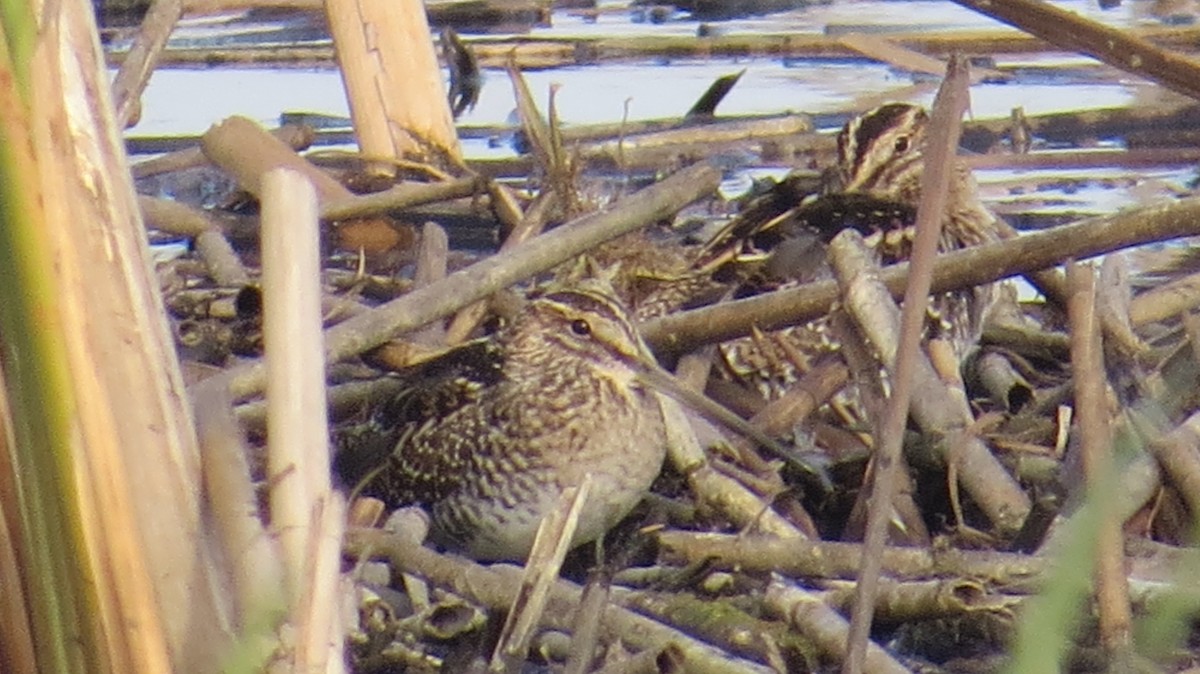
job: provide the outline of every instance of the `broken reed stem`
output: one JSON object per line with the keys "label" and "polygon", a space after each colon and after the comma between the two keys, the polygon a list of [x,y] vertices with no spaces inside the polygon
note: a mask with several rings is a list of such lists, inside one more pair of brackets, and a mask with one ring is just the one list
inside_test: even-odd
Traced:
{"label": "broken reed stem", "polygon": [[955,55],[947,65],[945,78],[932,107],[928,135],[922,152],[924,165],[911,260],[911,269],[901,314],[901,330],[894,368],[887,369],[893,385],[874,457],[875,466],[864,543],[866,551],[859,576],[847,645],[847,657],[841,670],[847,674],[858,674],[864,670],[881,564],[878,553],[885,545],[900,466],[903,440],[926,315],[934,261],[938,248],[954,164],[954,155],[961,132],[961,118],[968,105],[968,71],[965,58]]}
{"label": "broken reed stem", "polygon": [[[541,69],[594,63],[598,58],[608,62],[623,60],[643,61],[659,56],[679,58],[809,57],[859,57],[859,53],[842,43],[842,36],[799,33],[755,33],[699,37],[691,36],[651,35],[619,37],[557,37],[519,35],[513,38],[483,37],[468,40],[482,67],[489,69],[503,68],[510,55],[515,53],[519,67]],[[926,55],[945,55],[957,51],[984,54],[1017,54],[1044,53],[1053,49],[1043,41],[1032,36],[1001,29],[967,30],[956,29],[944,31],[919,31],[889,34],[890,41]],[[333,48],[326,46],[288,47],[170,48],[164,56],[162,63],[204,65],[239,63],[283,63],[330,64],[334,59]],[[1195,44],[1199,30],[1195,27],[1139,27],[1125,29],[1128,33],[1166,45],[1190,48]],[[112,60],[119,61],[124,55],[118,52],[109,55]],[[312,10],[320,10],[319,2],[312,1]],[[435,5],[429,4],[430,14],[436,15]]]}
{"label": "broken reed stem", "polygon": [[342,201],[354,195],[329,174],[308,162],[277,136],[269,133],[254,121],[242,116],[232,116],[213,126],[202,137],[201,144],[204,155],[213,163],[233,177],[241,188],[262,199],[262,177],[273,168],[288,168],[307,177],[315,189],[321,204]]}
{"label": "broken reed stem", "polygon": [[1141,326],[1171,318],[1190,309],[1200,303],[1200,273],[1193,273],[1156,287],[1138,295],[1131,301],[1129,309],[1130,322],[1135,326]]}
{"label": "broken reed stem", "polygon": [[262,235],[263,240],[264,348],[268,365],[267,388],[267,428],[272,524],[283,546],[288,573],[288,591],[292,607],[299,606],[314,510],[317,500],[330,489],[328,458],[324,362],[320,300],[320,263],[316,192],[303,175],[284,169],[274,169],[263,177]]}
{"label": "broken reed stem", "polygon": [[[0,82],[0,146],[7,163],[0,193],[6,291],[4,333],[5,360],[5,377],[20,440],[12,453],[25,469],[18,482],[30,508],[22,510],[21,546],[33,616],[34,644],[45,671],[105,670],[126,672],[215,671],[228,639],[220,623],[228,608],[223,577],[205,541],[196,440],[175,353],[114,117],[91,4],[76,1],[38,5],[6,4],[4,39],[20,45]],[[37,452],[36,463],[24,464],[31,450]],[[36,14],[36,25],[20,20]]]}
{"label": "broken reed stem", "polygon": [[278,627],[278,617],[285,611],[284,568],[276,539],[268,533],[259,516],[258,497],[247,459],[249,451],[245,444],[243,431],[234,414],[227,392],[202,381],[193,392],[193,408],[201,450],[202,473],[215,539],[229,565],[237,636],[257,664],[264,664],[279,645],[274,635]]}
{"label": "broken reed stem", "polygon": [[[508,610],[515,598],[520,584],[520,568],[510,565],[498,564],[487,567],[456,557],[441,555],[427,548],[413,544],[402,537],[375,530],[353,530],[348,533],[347,548],[349,553],[385,558],[398,570],[412,573],[492,610]],[[604,638],[610,641],[618,639],[634,649],[662,649],[664,644],[673,643],[682,651],[686,660],[685,671],[703,674],[767,674],[773,670],[758,664],[731,656],[710,645],[669,626],[621,607],[609,605],[604,612],[602,623]],[[549,589],[541,624],[552,629],[568,630],[582,598],[582,590],[575,584],[558,579]]]}
{"label": "broken reed stem", "polygon": [[[325,336],[327,362],[337,362],[379,345],[395,336],[441,318],[530,276],[546,270],[601,243],[665,217],[671,217],[684,206],[713,192],[719,184],[720,173],[710,165],[698,164],[679,171],[670,177],[623,200],[607,211],[584,216],[512,249],[479,262],[436,282],[330,328]],[[264,368],[261,361],[254,361],[228,370],[220,376],[228,383],[235,399],[244,399],[261,391],[264,384]]]}
{"label": "broken reed stem", "polygon": [[[777,572],[786,576],[811,579],[853,579],[861,565],[864,548],[862,544],[793,538],[785,539],[759,535],[697,533],[685,531],[660,531],[656,536],[664,562],[682,564],[705,562],[718,569],[758,573]],[[985,578],[999,586],[1028,587],[1045,572],[1049,563],[1045,557],[1005,552],[886,546],[879,552],[882,568],[894,579],[923,579],[934,576],[974,577]]]}
{"label": "broken reed stem", "polygon": [[325,220],[339,220],[376,215],[392,210],[397,210],[454,199],[474,196],[480,192],[484,186],[484,181],[477,177],[471,176],[451,180],[429,183],[401,183],[383,191],[362,195],[352,195],[323,205],[321,209],[321,218]]}
{"label": "broken reed stem", "polygon": [[1070,11],[1056,7],[1040,0],[954,0],[959,4],[1015,27],[1059,47],[1091,56],[1120,70],[1151,80],[1194,99],[1200,98],[1200,67],[1189,57],[1160,48],[1144,38],[1125,30],[1107,26]]}
{"label": "broken reed stem", "polygon": [[[969,578],[946,578],[929,580],[900,582],[886,579],[881,582],[876,610],[879,618],[893,624],[945,618],[965,617],[971,614],[990,611],[998,617],[1007,617],[1015,605],[1022,601],[1021,597],[1014,595],[1000,596],[1000,590],[981,580]],[[852,581],[833,580],[821,583],[820,600],[840,611],[848,610],[853,597],[854,585]]]}
{"label": "broken reed stem", "polygon": [[1168,433],[1151,441],[1147,446],[1162,466],[1164,471],[1176,488],[1192,513],[1200,513],[1200,411],[1192,414],[1179,425]]}
{"label": "broken reed stem", "polygon": [[1131,613],[1124,563],[1123,521],[1119,519],[1109,490],[1115,483],[1115,467],[1112,458],[1112,436],[1098,314],[1096,304],[1096,271],[1089,265],[1075,263],[1068,266],[1068,283],[1069,289],[1068,314],[1071,330],[1071,361],[1075,390],[1075,409],[1088,497],[1101,513],[1097,532],[1095,577],[1101,641],[1110,654],[1120,654],[1131,646]]}
{"label": "broken reed stem", "polygon": [[[797,631],[813,641],[824,654],[831,659],[847,661],[847,648],[850,626],[843,616],[823,600],[822,595],[788,584],[776,575],[767,587],[764,596],[764,602],[767,608],[784,617]],[[878,645],[870,643],[860,661],[856,674],[907,674],[912,671],[904,666]]]}
{"label": "broken reed stem", "polygon": [[[937,439],[941,456],[955,481],[952,485],[961,484],[998,531],[1013,532],[1019,528],[1030,509],[1028,495],[971,429],[974,419],[960,387],[957,392],[940,378],[923,350],[915,353],[909,386],[913,393],[910,416],[926,437]],[[860,235],[856,230],[847,230],[836,237],[830,247],[830,258],[840,283],[844,284],[846,312],[853,317],[858,329],[889,370],[893,370],[900,337],[900,311],[878,283]]]}
{"label": "broken reed stem", "polygon": [[779,514],[768,502],[737,480],[718,471],[712,464],[697,437],[691,423],[679,402],[664,394],[658,396],[665,423],[668,459],[679,474],[687,476],[688,486],[697,502],[721,513],[737,526],[754,529],[768,535],[781,538],[806,537],[805,533]]}
{"label": "broken reed stem", "polygon": [[295,672],[311,672],[327,674],[342,674],[346,671],[344,637],[340,607],[346,588],[342,587],[340,567],[347,515],[347,505],[343,496],[329,489],[314,498],[309,533],[308,550],[303,577],[304,581],[299,603],[292,613],[292,619],[297,628],[297,642],[293,660]]}
{"label": "broken reed stem", "polygon": [[140,114],[140,97],[176,24],[183,14],[182,0],[153,0],[143,19],[139,32],[121,65],[112,85],[113,103],[116,115],[116,127],[121,130],[131,125]]}
{"label": "broken reed stem", "polygon": [[418,0],[396,0],[384,3],[330,0],[325,9],[360,149],[369,158],[382,160],[373,167],[384,174],[393,174],[395,167],[386,161],[418,156],[440,163],[445,158],[461,162],[461,152],[423,3]]}
{"label": "broken reed stem", "polygon": [[594,567],[589,571],[582,593],[578,610],[572,624],[570,649],[561,674],[587,674],[594,671],[593,666],[600,641],[601,619],[610,600],[611,592],[611,571],[602,567]]}
{"label": "broken reed stem", "polygon": [[831,360],[819,363],[806,373],[779,398],[766,404],[749,419],[750,423],[769,435],[776,437],[784,436],[789,430],[800,425],[816,410],[828,401],[850,381],[850,371],[844,363]]}
{"label": "broken reed stem", "polygon": [[[935,262],[932,292],[946,292],[1054,266],[1069,258],[1082,259],[1137,245],[1174,238],[1200,234],[1200,198],[1189,198],[1167,204],[1128,210],[1114,215],[1094,218],[1007,240],[941,254]],[[838,296],[836,281],[823,281],[763,295],[673,314],[643,323],[641,332],[649,344],[659,352],[682,352],[702,344],[723,341],[748,335],[753,327],[771,330],[801,323],[825,315]],[[895,298],[902,297],[910,269],[907,263],[883,268],[881,277]]]}
{"label": "broken reed stem", "polygon": [[[133,178],[139,179],[205,165],[207,160],[201,147],[195,146],[158,156],[139,162],[131,167]],[[287,146],[298,152],[311,146],[317,134],[311,127],[293,124],[286,124],[268,132]]]}
{"label": "broken reed stem", "polygon": [[[550,215],[560,202],[554,191],[542,190],[521,216],[517,225],[501,245],[499,252],[504,252],[540,234],[544,228]],[[487,301],[479,301],[462,309],[454,316],[446,330],[446,344],[452,345],[464,342],[482,321],[486,314],[488,306]]]}
{"label": "broken reed stem", "polygon": [[297,629],[297,641],[291,658],[298,671],[339,673],[342,669],[340,612],[329,608],[337,605],[340,553],[345,521],[345,502],[331,489],[321,304],[321,263],[316,189],[303,174],[286,169],[273,169],[262,177],[262,225],[264,349],[267,361],[267,411],[268,463],[272,525],[283,549],[290,620]]}
{"label": "broken reed stem", "polygon": [[147,226],[162,231],[192,238],[196,252],[207,268],[210,277],[219,287],[240,287],[249,284],[250,277],[239,256],[226,238],[219,224],[204,211],[174,200],[139,196],[138,202]]}
{"label": "broken reed stem", "polygon": [[558,504],[540,522],[522,577],[519,590],[508,612],[489,665],[491,672],[520,671],[536,628],[541,620],[550,588],[558,576],[577,529],[579,517],[591,491],[593,480],[591,473],[586,473],[580,485],[566,488],[560,496]]}

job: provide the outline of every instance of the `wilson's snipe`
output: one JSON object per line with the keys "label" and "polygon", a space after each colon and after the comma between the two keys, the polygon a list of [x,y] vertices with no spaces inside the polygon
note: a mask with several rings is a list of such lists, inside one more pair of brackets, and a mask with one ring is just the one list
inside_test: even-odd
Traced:
{"label": "wilson's snipe", "polygon": [[[884,265],[908,259],[914,234],[908,216],[914,213],[919,199],[923,161],[922,152],[929,117],[920,106],[893,102],[852,119],[837,135],[837,185],[828,197],[840,201],[865,199],[879,204],[872,218],[855,215],[853,223],[814,223],[800,217],[800,226],[811,239],[826,241],[847,225],[862,229]],[[838,348],[835,340],[831,340],[823,320],[753,340],[740,340],[724,345],[723,356],[733,376],[753,382],[760,391],[771,396],[794,379],[796,369],[804,370],[812,356]],[[954,166],[940,244],[942,251],[990,242],[998,238],[994,217],[981,202],[969,167],[960,162]],[[948,339],[961,358],[975,345],[982,329],[983,315],[992,302],[993,288],[988,285],[931,298],[928,336]],[[770,270],[800,275],[800,270],[781,270],[776,263]],[[806,205],[795,210],[800,215],[813,210]],[[816,224],[820,235],[811,234]],[[811,269],[804,273],[811,278]]]}
{"label": "wilson's snipe", "polygon": [[364,487],[364,493],[379,497],[391,506],[418,504],[431,511],[434,540],[481,560],[521,560],[527,556],[540,521],[558,502],[562,491],[592,474],[592,487],[573,542],[579,544],[596,539],[634,508],[659,472],[665,455],[665,438],[657,394],[642,387],[638,374],[649,352],[606,281],[586,281],[536,296],[505,326],[488,339],[463,345],[405,375],[412,384],[375,413],[369,427],[338,439],[345,458],[360,463],[364,454],[385,454],[385,465]]}

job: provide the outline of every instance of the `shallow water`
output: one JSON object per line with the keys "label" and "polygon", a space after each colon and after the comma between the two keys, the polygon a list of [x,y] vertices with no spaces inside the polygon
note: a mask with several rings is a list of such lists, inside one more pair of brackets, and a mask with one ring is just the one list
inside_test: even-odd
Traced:
{"label": "shallow water", "polygon": [[[844,111],[862,97],[930,103],[937,83],[930,76],[910,74],[866,59],[789,59],[767,58],[654,60],[567,67],[527,72],[530,88],[543,100],[551,83],[561,85],[557,100],[561,120],[573,124],[676,117],[685,112],[715,78],[745,69],[745,74],[718,109],[718,114]],[[300,111],[334,115],[349,114],[340,79],[334,68],[315,69],[226,67],[210,69],[167,68],[156,71],[143,98],[143,119],[128,135],[196,135],[229,115],[244,115],[270,126],[278,125],[281,112]],[[997,56],[997,66],[1023,66],[1017,79],[1006,83],[980,83],[971,88],[972,114],[977,118],[1007,117],[1014,106],[1022,106],[1029,115],[1072,110],[1129,106],[1146,96],[1156,96],[1155,87],[1106,68],[1093,67],[1091,59],[1071,54]],[[836,32],[853,26],[874,32],[957,29],[1002,28],[1000,24],[949,2],[935,0],[891,1],[839,1],[802,10],[717,23],[714,28],[725,33]],[[532,28],[531,36],[616,35],[694,35],[700,22],[679,13],[663,24],[641,22],[625,2],[606,2],[594,19],[573,10],[556,11],[551,26]],[[212,19],[189,20],[172,39],[179,44],[220,44],[290,40],[311,43],[327,42],[322,30],[307,19],[217,21]],[[478,106],[458,120],[463,126],[495,126],[511,123],[514,107],[512,88],[502,70],[487,70]],[[1063,201],[1085,213],[1108,212],[1133,200],[1127,189],[1100,183],[1103,175],[1096,171],[1097,186],[1062,195]],[[1057,4],[1120,27],[1154,23],[1143,17],[1148,2],[1127,2],[1112,11],[1100,11],[1092,1],[1074,0]],[[467,140],[463,147],[469,157],[512,155],[510,146],[489,147],[485,140]],[[1191,170],[1166,169],[1150,173],[1178,188],[1192,175]],[[1013,172],[982,172],[981,182],[1013,180]]]}

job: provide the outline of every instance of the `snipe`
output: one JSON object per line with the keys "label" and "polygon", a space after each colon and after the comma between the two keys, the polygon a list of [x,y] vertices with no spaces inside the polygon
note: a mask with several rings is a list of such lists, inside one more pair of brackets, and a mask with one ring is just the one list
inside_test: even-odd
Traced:
{"label": "snipe", "polygon": [[[862,230],[884,266],[909,259],[913,235],[912,221],[919,199],[928,114],[919,106],[892,102],[852,119],[837,136],[838,160],[835,183],[824,198],[840,203],[878,205],[872,218],[856,214],[844,221],[813,223],[802,218],[792,232],[774,235],[775,241],[807,236],[818,245],[849,225]],[[774,397],[796,379],[797,370],[803,371],[815,357],[839,348],[824,320],[804,326],[726,344],[721,348],[727,370],[733,377],[750,383],[767,397]],[[969,167],[958,161],[952,175],[939,248],[942,252],[998,240],[996,221],[980,200]],[[948,339],[961,359],[978,342],[985,314],[995,294],[991,284],[931,297],[927,336]],[[801,275],[800,271],[775,262],[767,265],[773,275]],[[805,270],[806,280],[829,272]],[[804,206],[796,212],[832,212]]]}
{"label": "snipe", "polygon": [[564,489],[580,483],[589,472],[593,481],[573,543],[580,544],[599,538],[637,504],[659,472],[665,455],[665,438],[657,394],[644,388],[638,379],[639,363],[650,357],[647,348],[606,281],[585,281],[534,297],[512,321],[490,337],[454,349],[404,376],[408,386],[376,411],[367,427],[339,438],[342,454],[360,462],[363,454],[386,454],[382,468],[364,485],[364,493],[381,498],[390,506],[421,505],[431,513],[433,540],[480,560],[522,560],[527,556],[541,518],[557,504]]}

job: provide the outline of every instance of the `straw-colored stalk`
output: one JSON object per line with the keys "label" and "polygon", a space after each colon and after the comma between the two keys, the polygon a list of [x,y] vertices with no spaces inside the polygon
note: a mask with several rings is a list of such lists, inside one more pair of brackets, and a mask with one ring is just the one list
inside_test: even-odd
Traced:
{"label": "straw-colored stalk", "polygon": [[340,627],[335,610],[341,540],[346,515],[344,501],[331,490],[325,390],[325,364],[321,312],[320,265],[317,195],[312,185],[301,173],[275,168],[263,176],[263,236],[264,342],[267,363],[268,457],[272,525],[280,539],[284,557],[291,619],[298,636],[293,661],[298,672],[344,672],[340,643]]}
{"label": "straw-colored stalk", "polygon": [[[6,3],[0,81],[0,149],[3,153],[2,193],[0,334],[5,387],[11,410],[11,445],[1,464],[0,503],[13,540],[31,637],[39,670],[136,672],[215,671],[228,640],[220,581],[201,535],[199,473],[194,433],[135,202],[122,143],[116,131],[91,5],[77,0],[34,8]],[[6,614],[0,622],[23,618]]]}
{"label": "straw-colored stalk", "polygon": [[[355,0],[330,0],[325,7],[360,148],[366,156],[387,161],[413,156],[427,157],[431,154],[460,159],[461,153],[423,4],[418,0],[400,0],[386,3]],[[387,164],[378,167],[387,173]]]}

